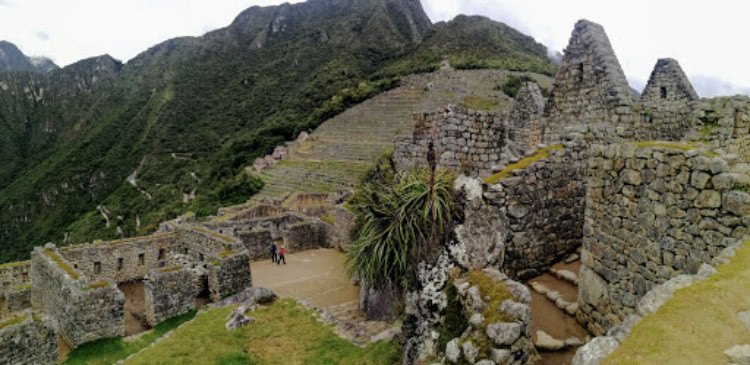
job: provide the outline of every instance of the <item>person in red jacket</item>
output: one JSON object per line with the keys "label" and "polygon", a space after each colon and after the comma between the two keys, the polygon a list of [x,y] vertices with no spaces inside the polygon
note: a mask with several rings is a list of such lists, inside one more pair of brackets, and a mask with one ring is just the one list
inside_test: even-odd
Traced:
{"label": "person in red jacket", "polygon": [[279,250],[279,255],[277,261],[277,266],[282,260],[284,263],[284,265],[286,265],[285,256],[285,246],[282,245]]}

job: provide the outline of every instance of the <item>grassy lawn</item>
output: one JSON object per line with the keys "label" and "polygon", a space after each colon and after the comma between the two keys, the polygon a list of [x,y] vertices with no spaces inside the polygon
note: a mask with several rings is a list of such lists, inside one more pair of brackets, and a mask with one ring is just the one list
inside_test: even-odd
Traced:
{"label": "grassy lawn", "polygon": [[393,364],[400,363],[400,348],[392,343],[380,342],[361,348],[352,344],[336,335],[330,326],[318,322],[314,313],[291,299],[285,299],[249,314],[255,317],[256,321],[233,332],[226,331],[224,324],[232,308],[223,308],[213,309],[201,314],[192,322],[182,327],[165,340],[132,358],[126,364],[302,364]]}
{"label": "grassy lawn", "polygon": [[125,341],[122,337],[103,339],[90,342],[82,345],[71,351],[65,364],[110,365],[121,359],[123,359],[147,346],[156,339],[185,322],[193,318],[197,312],[196,309],[186,313],[166,320],[156,325],[154,329],[131,341]]}
{"label": "grassy lawn", "polygon": [[744,247],[738,250],[731,263],[717,267],[718,273],[703,281],[677,291],[673,299],[669,301],[655,313],[646,317],[634,327],[631,335],[623,342],[615,353],[601,364],[727,364],[727,359],[723,353],[725,349],[738,344],[750,344],[750,333],[744,329],[737,318],[737,312],[750,310],[750,244],[746,243]]}

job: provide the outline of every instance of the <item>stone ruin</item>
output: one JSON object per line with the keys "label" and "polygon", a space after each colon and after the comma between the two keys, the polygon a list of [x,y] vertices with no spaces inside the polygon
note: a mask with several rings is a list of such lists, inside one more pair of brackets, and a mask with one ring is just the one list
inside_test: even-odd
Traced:
{"label": "stone ruin", "polygon": [[[53,243],[33,249],[31,261],[0,264],[0,358],[15,362],[56,363],[58,358],[58,338],[70,349],[97,339],[126,335],[126,319],[129,315],[151,327],[164,320],[192,310],[198,303],[215,302],[244,290],[252,285],[250,261],[270,257],[269,246],[274,242],[285,245],[290,252],[323,247],[341,247],[349,243],[345,228],[351,223],[351,217],[344,209],[334,204],[349,196],[349,191],[333,194],[296,194],[283,201],[259,203],[236,211],[221,210],[219,217],[200,224],[189,214],[162,224],[155,235],[105,242],[101,241],[57,248]],[[142,290],[143,312],[129,312],[126,295],[120,286],[136,282]]]}
{"label": "stone ruin", "polygon": [[[451,106],[439,112],[415,115],[412,135],[396,137],[394,158],[400,170],[423,164],[429,144],[439,153],[438,165],[462,174],[456,184],[466,192],[465,221],[456,230],[456,241],[448,245],[452,262],[466,269],[496,268],[519,280],[532,278],[578,250],[583,267],[575,279],[579,290],[577,305],[565,307],[592,335],[622,334],[653,306],[653,296],[648,294],[687,275],[705,273],[724,253],[747,239],[750,228],[750,195],[745,191],[750,184],[750,98],[742,96],[700,99],[675,59],[659,59],[638,102],[634,97],[602,26],[583,19],[576,23],[549,98],[545,101],[535,84],[525,84],[508,112],[486,113]],[[429,337],[431,324],[440,322],[424,312],[421,330],[406,350],[411,359],[433,355],[438,351]],[[441,283],[430,281],[420,295],[439,303]]]}

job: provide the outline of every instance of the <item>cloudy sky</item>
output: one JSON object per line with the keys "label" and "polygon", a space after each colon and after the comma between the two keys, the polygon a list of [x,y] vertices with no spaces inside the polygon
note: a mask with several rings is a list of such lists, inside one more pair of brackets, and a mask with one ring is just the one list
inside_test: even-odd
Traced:
{"label": "cloudy sky", "polygon": [[[750,94],[750,68],[747,64],[750,53],[747,41],[746,19],[750,6],[743,1],[729,0],[696,1],[652,0],[607,1],[592,0],[422,0],[425,10],[434,22],[451,19],[458,14],[484,15],[506,23],[533,37],[553,50],[562,51],[566,45],[575,21],[583,17],[604,25],[631,85],[640,91],[644,87],[657,58],[672,57],[679,61],[701,96],[729,95],[739,93]],[[276,0],[117,0],[0,0],[0,38],[16,44],[26,55],[46,55],[62,66],[84,58],[108,53],[114,57],[126,61],[154,44],[176,36],[200,35],[210,30],[228,25],[239,12],[252,5],[273,5],[283,2]]]}

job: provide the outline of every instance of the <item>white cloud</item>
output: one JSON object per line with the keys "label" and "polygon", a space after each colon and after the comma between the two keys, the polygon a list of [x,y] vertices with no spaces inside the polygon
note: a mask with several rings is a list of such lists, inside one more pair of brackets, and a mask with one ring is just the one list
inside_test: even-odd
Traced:
{"label": "white cloud", "polygon": [[[745,45],[745,19],[750,3],[733,0],[718,0],[703,2],[635,0],[618,2],[591,0],[423,0],[423,6],[433,21],[450,20],[457,14],[482,15],[507,23],[559,52],[566,46],[574,23],[582,17],[604,25],[631,85],[641,90],[659,57],[675,57],[691,79],[703,77],[695,86],[701,96],[712,96],[730,86],[743,92],[750,87],[750,68],[745,65],[750,51]],[[28,55],[46,55],[62,66],[81,59],[107,53],[125,62],[149,47],[173,37],[203,35],[206,31],[228,25],[243,10],[254,5],[278,5],[281,0],[127,0],[0,0],[0,38],[13,42]]]}

